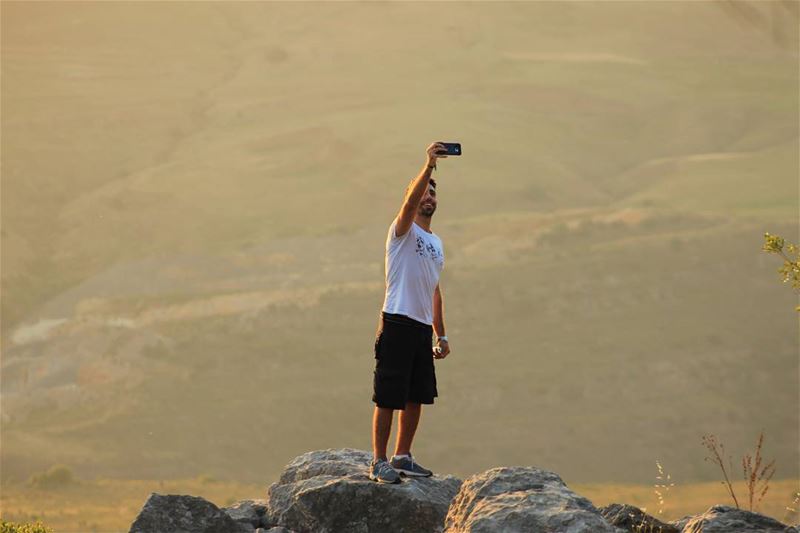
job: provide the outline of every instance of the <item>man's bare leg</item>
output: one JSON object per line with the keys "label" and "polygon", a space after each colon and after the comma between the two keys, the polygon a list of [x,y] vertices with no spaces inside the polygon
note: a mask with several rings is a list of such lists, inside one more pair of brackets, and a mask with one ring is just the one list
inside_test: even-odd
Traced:
{"label": "man's bare leg", "polygon": [[407,402],[404,410],[401,411],[399,417],[399,427],[394,455],[406,455],[410,454],[410,449],[418,424],[421,414],[421,403]]}
{"label": "man's bare leg", "polygon": [[395,409],[378,407],[376,406],[374,411],[373,422],[373,451],[375,459],[387,459],[386,455],[388,442],[390,436],[394,410]]}

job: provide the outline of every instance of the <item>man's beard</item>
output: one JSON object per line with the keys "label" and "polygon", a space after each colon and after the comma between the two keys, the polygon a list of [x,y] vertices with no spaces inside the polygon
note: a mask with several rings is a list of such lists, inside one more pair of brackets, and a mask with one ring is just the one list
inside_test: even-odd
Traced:
{"label": "man's beard", "polygon": [[420,208],[420,215],[428,217],[432,217],[437,207],[433,206],[429,206],[421,205]]}

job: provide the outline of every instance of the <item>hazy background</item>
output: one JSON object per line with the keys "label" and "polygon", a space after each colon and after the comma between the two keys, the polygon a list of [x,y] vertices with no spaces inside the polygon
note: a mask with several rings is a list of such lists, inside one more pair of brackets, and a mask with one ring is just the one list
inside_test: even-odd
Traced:
{"label": "hazy background", "polygon": [[441,283],[452,355],[437,364],[440,399],[424,412],[413,452],[434,471],[464,476],[500,465],[533,465],[557,471],[568,482],[653,482],[658,459],[676,482],[720,479],[700,442],[703,433],[716,433],[735,457],[752,448],[760,429],[766,433],[764,455],[777,460],[776,479],[798,477],[798,296],[778,279],[779,258],[759,252],[765,230],[798,241],[798,2],[265,3],[20,3],[2,2],[2,481],[19,480],[61,462],[83,477],[162,478],[200,475],[269,484],[291,458],[318,447],[371,447],[373,343],[384,291],[384,241],[407,184],[423,166],[426,146],[436,140],[462,142],[464,155],[439,162],[439,206],[431,227],[444,241],[446,262]]}

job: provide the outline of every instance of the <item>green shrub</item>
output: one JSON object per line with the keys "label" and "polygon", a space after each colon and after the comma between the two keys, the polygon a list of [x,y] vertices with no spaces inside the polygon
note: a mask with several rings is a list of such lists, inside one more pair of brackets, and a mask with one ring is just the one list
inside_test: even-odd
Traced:
{"label": "green shrub", "polygon": [[[785,240],[781,237],[776,235],[772,235],[768,233],[764,233],[765,241],[762,247],[762,251],[779,255],[784,259],[783,266],[777,270],[782,276],[783,283],[791,282],[794,289],[800,290],[800,246],[789,243],[786,247],[787,252],[784,251]],[[800,313],[800,305],[795,309]]]}
{"label": "green shrub", "polygon": [[34,524],[19,523],[7,522],[0,519],[0,533],[53,533],[52,529],[47,527],[38,521]]}

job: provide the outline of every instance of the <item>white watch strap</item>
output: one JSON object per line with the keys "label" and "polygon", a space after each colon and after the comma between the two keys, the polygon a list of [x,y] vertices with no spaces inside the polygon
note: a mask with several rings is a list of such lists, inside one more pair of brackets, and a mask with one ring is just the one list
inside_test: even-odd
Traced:
{"label": "white watch strap", "polygon": [[445,335],[437,337],[438,342],[439,341],[442,341],[449,342],[447,336]]}

